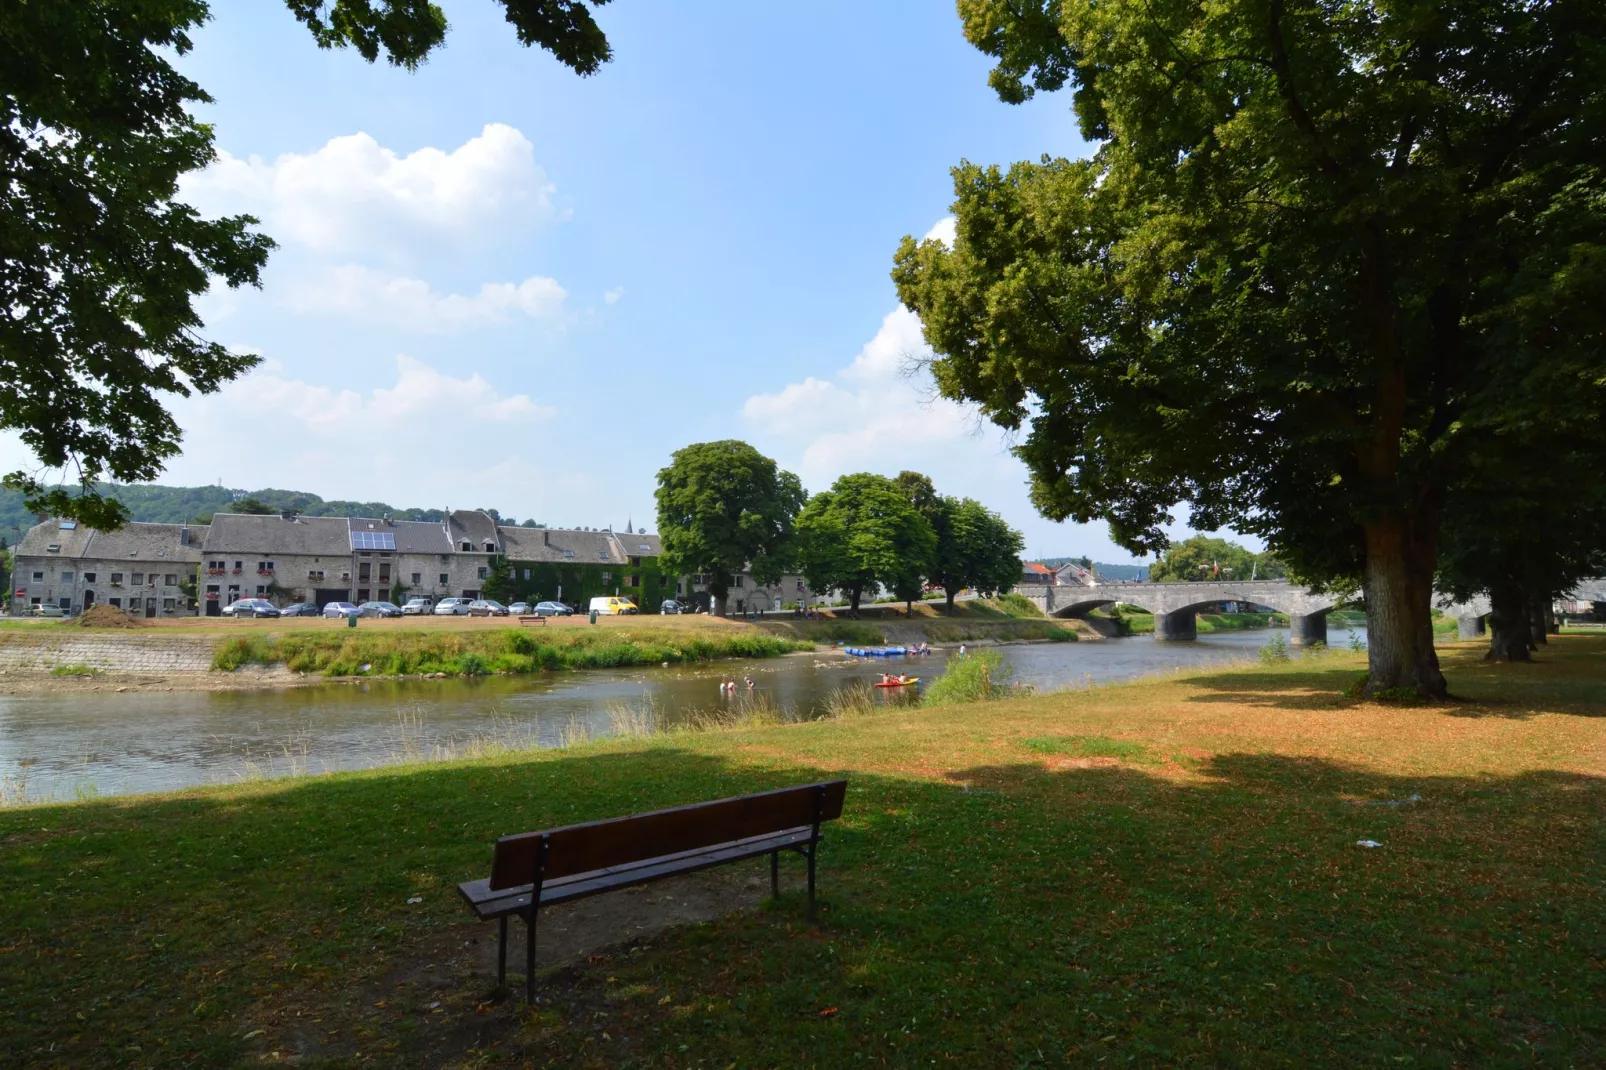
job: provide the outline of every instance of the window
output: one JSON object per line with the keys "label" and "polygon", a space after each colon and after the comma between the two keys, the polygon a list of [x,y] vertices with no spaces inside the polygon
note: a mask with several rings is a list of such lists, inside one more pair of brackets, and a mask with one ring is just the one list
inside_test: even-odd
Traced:
{"label": "window", "polygon": [[440,573],[438,579],[439,586],[449,586],[449,573]]}
{"label": "window", "polygon": [[360,604],[371,600],[370,595],[371,593],[369,589],[363,588],[358,590],[357,599]]}
{"label": "window", "polygon": [[566,558],[573,558],[575,555],[574,551],[567,549],[563,551],[563,556]]}
{"label": "window", "polygon": [[123,581],[123,573],[119,572],[112,572],[110,575],[110,583],[114,585],[121,585]]}
{"label": "window", "polygon": [[738,574],[734,579],[734,586],[737,588],[744,588],[744,576]]}
{"label": "window", "polygon": [[265,598],[267,595],[267,587],[264,585],[257,585],[255,589],[255,597],[260,598]]}
{"label": "window", "polygon": [[601,581],[605,584],[611,582],[612,576],[611,572],[607,571],[603,571],[601,574]]}
{"label": "window", "polygon": [[391,577],[391,564],[388,562],[381,562],[379,572],[379,581],[384,584],[389,584]]}
{"label": "window", "polygon": [[110,606],[121,609],[121,599],[118,597],[113,597],[108,600]]}
{"label": "window", "polygon": [[162,609],[166,612],[174,612],[176,608],[176,599],[169,597],[163,599]]}
{"label": "window", "polygon": [[164,577],[164,584],[167,586],[177,586],[178,582],[178,578],[177,574],[166,574]]}
{"label": "window", "polygon": [[93,572],[86,572],[83,576],[84,581],[87,583],[94,583],[97,579],[97,574]]}
{"label": "window", "polygon": [[361,561],[359,565],[358,573],[360,582],[368,582],[371,578],[371,562],[365,561]]}
{"label": "window", "polygon": [[325,576],[325,572],[322,570],[309,570],[308,575],[309,580],[322,581]]}
{"label": "window", "polygon": [[633,587],[640,587],[640,578],[639,574],[632,574],[626,578],[626,586]]}
{"label": "window", "polygon": [[487,578],[488,569],[485,566],[477,567],[477,578],[482,580]]}
{"label": "window", "polygon": [[523,580],[531,580],[531,570],[526,567],[523,571]]}
{"label": "window", "polygon": [[272,573],[275,567],[274,562],[270,561],[259,561],[257,564],[258,572]]}
{"label": "window", "polygon": [[73,581],[75,575],[73,571],[61,571],[60,576],[61,582],[65,583],[69,583]]}
{"label": "window", "polygon": [[462,552],[472,552],[472,543],[466,540],[461,543]]}
{"label": "window", "polygon": [[416,586],[421,585],[422,581],[422,573],[411,573],[411,585]]}
{"label": "window", "polygon": [[144,573],[136,572],[131,575],[131,584],[135,586],[143,585],[144,580]]}
{"label": "window", "polygon": [[238,571],[242,570],[244,564],[240,561],[234,561],[234,570]]}
{"label": "window", "polygon": [[44,573],[41,571],[35,571],[32,575],[32,580],[35,582],[44,582]]}
{"label": "window", "polygon": [[610,555],[608,551],[604,550],[599,552],[598,556],[600,560],[610,560]]}
{"label": "window", "polygon": [[628,556],[628,564],[632,566],[639,565],[640,561],[639,557],[635,556]]}
{"label": "window", "polygon": [[495,544],[488,541],[484,543],[484,551],[487,553],[491,553],[495,552]]}

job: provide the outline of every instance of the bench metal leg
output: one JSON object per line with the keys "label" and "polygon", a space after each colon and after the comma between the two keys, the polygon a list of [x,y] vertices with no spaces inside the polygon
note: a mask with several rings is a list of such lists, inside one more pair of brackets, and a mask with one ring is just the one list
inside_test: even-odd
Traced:
{"label": "bench metal leg", "polygon": [[527,945],[526,1004],[533,1004],[535,988],[537,918],[538,911],[533,901],[526,918]]}
{"label": "bench metal leg", "polygon": [[505,913],[499,919],[498,970],[498,989],[505,987],[505,980],[507,949],[508,917]]}
{"label": "bench metal leg", "polygon": [[816,913],[815,908],[815,887],[817,840],[815,845],[811,847],[807,854],[808,864],[807,882],[808,886],[808,899],[807,916],[809,921],[814,921]]}
{"label": "bench metal leg", "polygon": [[770,854],[771,860],[771,872],[772,898],[778,900],[779,894],[778,879],[779,857],[779,851],[775,851]]}

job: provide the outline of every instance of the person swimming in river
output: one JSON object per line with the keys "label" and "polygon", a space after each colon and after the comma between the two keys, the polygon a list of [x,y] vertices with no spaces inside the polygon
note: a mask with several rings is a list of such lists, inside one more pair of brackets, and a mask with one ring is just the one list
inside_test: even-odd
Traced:
{"label": "person swimming in river", "polygon": [[756,682],[750,677],[744,677],[747,689],[751,691],[756,689]]}

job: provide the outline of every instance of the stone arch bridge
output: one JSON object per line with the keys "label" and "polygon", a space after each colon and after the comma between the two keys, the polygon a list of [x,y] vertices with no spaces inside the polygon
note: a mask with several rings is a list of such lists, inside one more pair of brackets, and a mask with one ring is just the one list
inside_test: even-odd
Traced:
{"label": "stone arch bridge", "polygon": [[[1280,580],[1224,580],[1199,582],[1113,583],[1084,586],[1025,585],[1014,588],[1050,616],[1079,618],[1095,608],[1117,602],[1146,610],[1154,615],[1156,640],[1191,640],[1197,637],[1196,613],[1223,602],[1255,604],[1289,615],[1293,643],[1304,644],[1327,641],[1327,615],[1340,601],[1334,595],[1313,593],[1308,588]],[[1442,610],[1458,622],[1460,636],[1470,638],[1484,633],[1484,620],[1490,610],[1486,596],[1455,604],[1447,598],[1436,600]],[[1582,582],[1572,594],[1579,600],[1606,601],[1606,577]]]}

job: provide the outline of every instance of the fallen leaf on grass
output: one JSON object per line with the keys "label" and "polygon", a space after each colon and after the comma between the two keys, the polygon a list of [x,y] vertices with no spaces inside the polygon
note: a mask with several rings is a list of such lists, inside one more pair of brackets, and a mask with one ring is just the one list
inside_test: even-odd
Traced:
{"label": "fallen leaf on grass", "polygon": [[840,1011],[838,1007],[833,1006],[824,1009],[819,1012],[819,1016],[823,1018],[827,1018],[835,1016]]}

